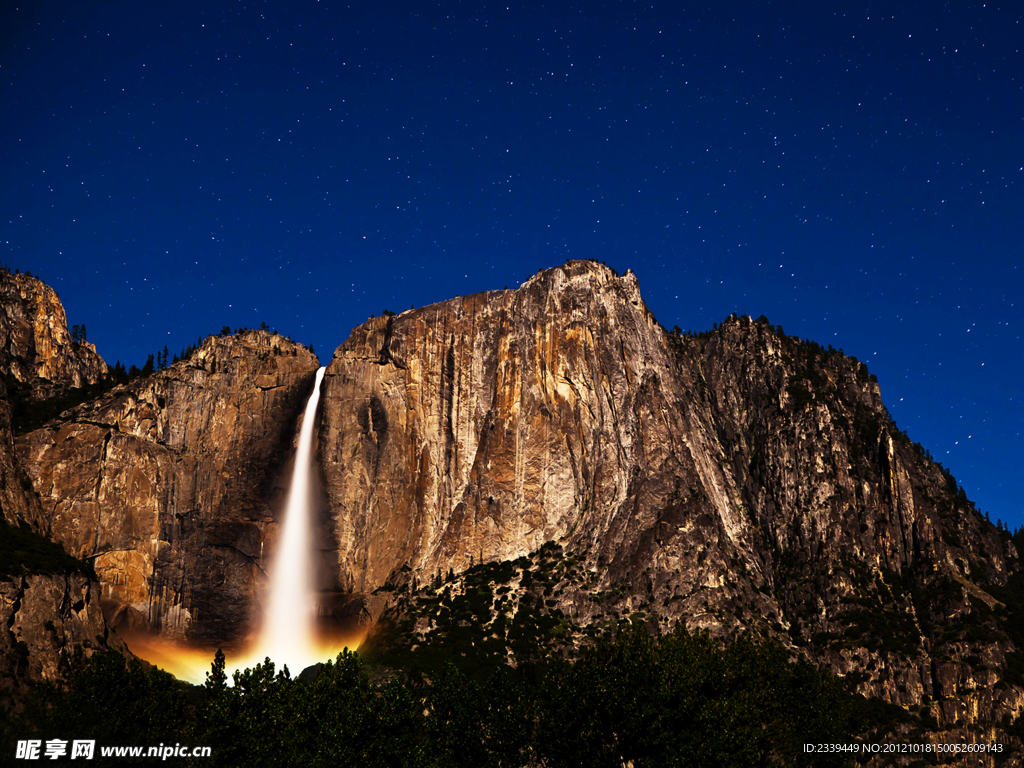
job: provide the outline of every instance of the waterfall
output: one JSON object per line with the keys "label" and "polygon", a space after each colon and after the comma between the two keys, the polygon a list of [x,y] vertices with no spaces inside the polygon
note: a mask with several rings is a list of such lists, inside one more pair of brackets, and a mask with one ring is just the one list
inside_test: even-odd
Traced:
{"label": "waterfall", "polygon": [[316,637],[316,608],[311,531],[312,525],[312,501],[311,497],[313,464],[312,446],[315,418],[325,368],[321,367],[316,374],[314,388],[305,407],[293,473],[287,499],[284,522],[270,571],[269,599],[260,634],[254,649],[256,659],[269,657],[280,670],[286,663],[294,676],[305,668],[321,660]]}

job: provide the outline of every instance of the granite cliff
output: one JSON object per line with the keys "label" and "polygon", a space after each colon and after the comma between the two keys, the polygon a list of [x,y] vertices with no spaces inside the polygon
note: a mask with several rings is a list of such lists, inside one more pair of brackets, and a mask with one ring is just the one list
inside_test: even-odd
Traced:
{"label": "granite cliff", "polygon": [[[879,386],[863,364],[839,352],[787,336],[764,321],[733,317],[713,331],[694,336],[663,330],[643,303],[634,274],[619,275],[593,262],[574,262],[533,276],[518,289],[474,295],[367,321],[338,348],[326,373],[320,455],[337,542],[337,580],[358,593],[428,583],[439,596],[442,578],[478,563],[512,563],[552,541],[570,565],[543,590],[543,601],[578,630],[629,614],[672,626],[679,622],[723,636],[746,630],[771,637],[842,674],[853,674],[861,691],[933,716],[946,725],[1015,718],[1024,702],[1019,678],[1009,672],[1018,647],[995,614],[1006,608],[994,595],[1020,567],[1012,543],[976,511],[949,476],[897,428],[882,405]],[[530,582],[522,564],[503,596],[495,596],[485,634],[503,634]],[[422,641],[435,623],[421,612],[415,631]],[[457,577],[442,588],[462,590]]]}
{"label": "granite cliff", "polygon": [[106,374],[107,366],[90,343],[73,340],[68,330],[65,312],[54,290],[29,274],[14,274],[0,268],[0,378],[3,382],[0,386],[0,501],[4,519],[12,523],[27,522],[42,530],[39,508],[27,479],[16,463],[13,450],[12,397],[27,401],[38,401],[59,395],[70,389],[97,382]]}
{"label": "granite cliff", "polygon": [[[327,371],[318,428],[327,528],[321,536],[325,588],[345,590],[371,614],[408,628],[413,642],[426,641],[439,626],[440,594],[480,596],[481,564],[502,570],[504,582],[477,616],[491,644],[509,649],[515,617],[537,610],[553,619],[566,643],[579,645],[597,627],[629,615],[667,628],[682,623],[723,638],[745,631],[769,637],[854,681],[859,689],[955,728],[1017,719],[1024,704],[1023,643],[1009,621],[1023,609],[1018,554],[1011,540],[977,512],[950,475],[896,427],[882,404],[880,387],[864,365],[836,350],[788,336],[766,321],[734,316],[712,331],[692,335],[663,329],[643,303],[636,278],[591,262],[576,261],[535,275],[518,288],[463,297],[363,323],[336,351]],[[97,567],[110,620],[207,643],[229,644],[243,637],[262,576],[264,542],[272,552],[280,479],[318,362],[305,348],[263,331],[207,340],[191,358],[64,413],[46,427],[18,438],[11,493],[23,492],[26,518]]]}
{"label": "granite cliff", "polygon": [[273,502],[279,490],[275,487],[291,447],[297,418],[319,362],[305,347],[265,331],[247,331],[233,336],[208,338],[186,361],[114,389],[98,400],[71,409],[47,427],[17,438],[17,454],[39,497],[45,530],[72,554],[92,562],[101,581],[108,619],[114,626],[151,630],[203,644],[228,644],[243,639],[264,575],[261,567],[264,541],[276,531]]}
{"label": "granite cliff", "polygon": [[107,366],[92,344],[83,340],[74,340],[68,329],[65,311],[56,293],[50,286],[27,274],[14,274],[0,269],[0,375],[8,376],[28,389],[28,396],[35,400],[50,398],[71,388],[97,382],[107,374]]}
{"label": "granite cliff", "polygon": [[[71,339],[62,305],[53,289],[31,276],[0,271],[0,403],[0,535],[6,538],[0,545],[0,649],[0,688],[10,688],[33,678],[56,678],[63,653],[71,653],[77,644],[87,652],[112,647],[128,653],[123,643],[107,626],[100,605],[100,583],[79,563],[75,563],[56,547],[41,539],[45,555],[25,544],[47,530],[38,497],[15,454],[11,406],[8,385],[23,399],[39,401],[100,380],[108,368],[91,344]],[[18,555],[23,562],[7,562]]]}

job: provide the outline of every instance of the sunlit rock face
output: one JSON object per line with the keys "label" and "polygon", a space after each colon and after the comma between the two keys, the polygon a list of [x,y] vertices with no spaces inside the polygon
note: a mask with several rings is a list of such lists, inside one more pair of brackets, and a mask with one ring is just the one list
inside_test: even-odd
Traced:
{"label": "sunlit rock face", "polygon": [[[54,290],[33,277],[0,270],[0,375],[16,387],[23,388],[28,399],[39,400],[60,394],[71,388],[98,381],[106,372],[107,366],[90,343],[73,341],[67,327],[65,312]],[[45,533],[39,505],[14,457],[11,412],[6,385],[0,384],[0,505],[4,519],[13,524],[24,522]]]}
{"label": "sunlit rock face", "polygon": [[662,331],[641,300],[635,276],[616,277],[610,270],[584,262],[538,274],[517,290],[479,294],[366,322],[337,350],[326,375],[321,453],[326,486],[340,541],[339,566],[342,577],[356,590],[371,591],[404,563],[427,573],[467,568],[474,560],[516,558],[547,541],[567,537],[625,562],[642,556],[649,546],[632,532],[649,524],[631,508],[637,493],[649,500],[641,511],[645,514],[672,496],[677,473],[695,483],[703,470],[715,476],[717,467],[697,468],[685,443],[693,432],[677,399],[686,393],[675,384],[671,353]]}
{"label": "sunlit rock face", "polygon": [[234,337],[209,337],[188,360],[114,390],[99,400],[74,408],[57,422],[17,439],[18,456],[39,497],[48,531],[74,555],[92,560],[103,584],[103,599],[113,624],[133,629],[152,629],[164,635],[213,644],[236,643],[245,635],[263,576],[263,543],[275,533],[276,484],[292,445],[298,418],[319,362],[305,347],[264,331],[248,331]]}
{"label": "sunlit rock face", "polygon": [[518,288],[463,297],[363,323],[336,351],[325,376],[320,455],[336,540],[337,580],[355,592],[369,593],[408,568],[419,582],[473,563],[517,558],[554,539],[583,560],[593,578],[587,587],[566,583],[553,591],[558,607],[581,622],[635,611],[724,635],[747,628],[771,636],[844,674],[864,675],[859,689],[905,706],[928,706],[944,722],[996,719],[1024,704],[1019,687],[993,687],[1013,645],[1003,631],[969,644],[942,627],[970,613],[972,599],[991,599],[983,585],[1004,583],[1017,564],[1014,547],[980,516],[935,465],[898,431],[882,405],[879,386],[856,360],[786,336],[766,323],[737,317],[698,337],[664,331],[642,302],[636,279],[591,262],[574,262],[533,276]]}
{"label": "sunlit rock face", "polygon": [[96,382],[106,374],[107,366],[91,343],[73,341],[67,325],[65,311],[55,291],[34,277],[0,271],[0,373],[7,374],[30,387],[32,399],[39,400],[59,394],[69,388]]}

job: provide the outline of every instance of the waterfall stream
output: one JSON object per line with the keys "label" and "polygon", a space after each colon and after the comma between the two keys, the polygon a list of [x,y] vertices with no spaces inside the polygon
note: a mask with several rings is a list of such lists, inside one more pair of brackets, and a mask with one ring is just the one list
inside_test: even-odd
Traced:
{"label": "waterfall stream", "polygon": [[270,658],[280,670],[286,663],[292,675],[296,675],[306,667],[324,659],[316,637],[316,604],[313,567],[312,526],[313,501],[311,497],[314,466],[312,446],[315,419],[325,368],[321,367],[316,374],[314,389],[305,407],[293,473],[287,499],[284,521],[270,570],[269,598],[260,633],[250,656],[257,659]]}
{"label": "waterfall stream", "polygon": [[[315,418],[326,368],[320,368],[316,374],[314,388],[304,409],[293,471],[287,497],[283,521],[276,542],[271,542],[268,590],[259,629],[244,647],[228,653],[228,672],[255,666],[270,657],[278,671],[286,665],[293,676],[314,664],[332,659],[344,648],[359,646],[364,633],[329,630],[320,625],[313,541],[315,498],[313,437],[315,433]],[[130,641],[133,650],[181,678],[197,684],[202,683],[209,671],[214,648],[201,648],[140,633]]]}

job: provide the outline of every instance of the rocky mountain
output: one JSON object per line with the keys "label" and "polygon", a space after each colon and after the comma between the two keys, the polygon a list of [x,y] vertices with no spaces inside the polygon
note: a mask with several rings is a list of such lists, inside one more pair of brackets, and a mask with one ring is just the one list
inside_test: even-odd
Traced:
{"label": "rocky mountain", "polygon": [[166,636],[188,638],[200,644],[236,642],[246,634],[262,580],[263,546],[276,530],[274,506],[278,480],[292,444],[296,423],[319,363],[307,348],[266,331],[247,331],[234,336],[209,338],[186,360],[117,388],[99,399],[71,409],[50,425],[17,439],[17,455],[38,494],[47,531],[71,553],[92,562],[102,582],[107,615],[113,626],[159,631]]}
{"label": "rocky mountain", "polygon": [[[723,636],[747,629],[771,637],[842,674],[856,674],[861,692],[931,714],[944,724],[1015,718],[1023,703],[1021,680],[1010,673],[1019,648],[994,615],[1007,607],[993,595],[1020,568],[1015,547],[976,511],[949,476],[897,428],[882,405],[879,386],[863,364],[835,350],[787,336],[766,322],[737,317],[700,336],[665,331],[643,304],[636,279],[590,262],[572,262],[533,276],[517,290],[475,295],[368,321],[337,349],[326,375],[320,453],[338,550],[338,578],[352,590],[365,593],[412,580],[426,584],[479,563],[512,562],[554,541],[573,566],[546,584],[543,602],[580,628],[632,613],[671,627],[679,622]],[[523,567],[489,606],[486,634],[519,610],[528,568]],[[417,625],[421,641],[434,624],[428,618]]]}
{"label": "rocky mountain", "polygon": [[[595,629],[628,616],[668,629],[682,623],[724,639],[745,631],[774,640],[855,682],[859,689],[953,728],[1015,721],[1024,705],[1022,572],[1014,542],[979,514],[950,475],[895,426],[865,365],[839,351],[786,335],[763,319],[735,317],[700,335],[664,330],[643,303],[636,278],[592,262],[576,261],[534,275],[516,290],[488,292],[368,320],[337,349],[327,369],[318,426],[323,488],[323,589],[348,593],[375,617],[389,603],[382,626],[400,627],[411,647],[431,642],[442,628],[475,625],[494,652],[514,657],[526,622],[551,629],[565,647],[585,643]],[[208,339],[191,358],[71,410],[17,441],[17,463],[27,475],[25,505],[38,504],[39,524],[72,553],[95,563],[110,619],[208,643],[229,644],[243,637],[276,531],[279,485],[318,362],[305,348],[264,331]]]}
{"label": "rocky mountain", "polygon": [[73,339],[68,327],[65,311],[55,291],[44,283],[28,274],[13,274],[5,270],[0,271],[0,373],[25,386],[31,399],[40,400],[55,396],[70,388],[95,383],[107,374],[107,366],[92,344],[84,340]]}

